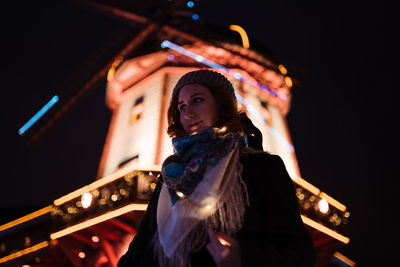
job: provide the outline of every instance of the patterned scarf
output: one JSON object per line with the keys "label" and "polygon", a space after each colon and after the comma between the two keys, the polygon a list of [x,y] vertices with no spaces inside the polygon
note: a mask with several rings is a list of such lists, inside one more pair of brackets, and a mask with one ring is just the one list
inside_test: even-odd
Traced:
{"label": "patterned scarf", "polygon": [[167,158],[164,162],[162,167],[162,171],[164,182],[167,187],[173,204],[181,197],[190,195],[202,179],[207,166],[216,166],[220,161],[223,158],[235,148],[238,139],[238,135],[234,133],[225,133],[217,128],[211,128],[197,134],[178,138],[173,138],[172,142],[175,153]]}
{"label": "patterned scarf", "polygon": [[238,133],[224,132],[217,128],[211,128],[197,134],[173,139],[174,153],[163,162],[162,170],[164,183],[159,198],[157,210],[157,220],[158,228],[153,240],[154,251],[158,258],[160,266],[183,267],[190,266],[190,254],[204,246],[207,240],[207,228],[211,228],[226,234],[233,235],[242,227],[245,209],[249,205],[246,186],[241,178],[242,167],[239,161],[239,147],[240,139]]}

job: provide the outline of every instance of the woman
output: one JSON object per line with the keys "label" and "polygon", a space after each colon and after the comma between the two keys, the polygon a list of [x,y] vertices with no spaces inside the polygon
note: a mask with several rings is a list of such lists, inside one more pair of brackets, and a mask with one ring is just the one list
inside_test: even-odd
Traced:
{"label": "woman", "polygon": [[300,217],[293,184],[280,157],[272,155],[262,151],[262,137],[260,132],[243,113],[239,113],[236,99],[232,85],[222,74],[209,70],[199,70],[184,74],[174,88],[168,113],[168,133],[173,139],[174,153],[164,161],[160,178],[140,227],[126,254],[120,260],[118,266],[231,266],[314,266],[314,254],[311,240],[305,229]]}

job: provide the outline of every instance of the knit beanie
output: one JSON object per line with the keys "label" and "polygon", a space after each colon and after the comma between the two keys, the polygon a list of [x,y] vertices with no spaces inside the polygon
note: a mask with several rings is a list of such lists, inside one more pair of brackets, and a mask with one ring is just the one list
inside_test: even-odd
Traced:
{"label": "knit beanie", "polygon": [[234,103],[236,103],[236,99],[233,87],[230,81],[223,75],[215,71],[203,69],[204,70],[198,70],[187,73],[180,78],[173,90],[172,94],[172,98],[176,97],[179,93],[180,89],[186,85],[191,84],[200,84],[206,87],[212,91],[216,91],[216,90],[220,91],[224,94],[229,95]]}

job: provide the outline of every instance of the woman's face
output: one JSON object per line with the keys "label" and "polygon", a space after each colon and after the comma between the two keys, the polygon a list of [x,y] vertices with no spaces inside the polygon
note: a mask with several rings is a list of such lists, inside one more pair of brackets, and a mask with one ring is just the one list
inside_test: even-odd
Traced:
{"label": "woman's face", "polygon": [[182,87],[179,93],[178,98],[178,109],[180,113],[180,121],[183,127],[188,134],[193,134],[207,129],[216,126],[218,111],[218,106],[216,101],[214,97],[208,88],[202,85],[198,84],[189,84]]}

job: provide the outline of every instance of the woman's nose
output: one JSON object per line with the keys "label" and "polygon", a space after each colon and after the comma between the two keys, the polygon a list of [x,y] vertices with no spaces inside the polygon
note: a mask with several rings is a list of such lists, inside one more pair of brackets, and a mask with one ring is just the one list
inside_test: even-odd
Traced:
{"label": "woman's nose", "polygon": [[196,114],[192,108],[191,106],[187,106],[185,114],[186,119],[187,118],[192,118],[196,116]]}

